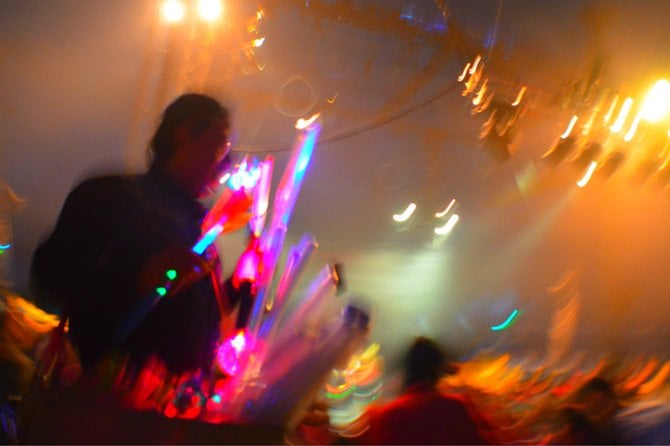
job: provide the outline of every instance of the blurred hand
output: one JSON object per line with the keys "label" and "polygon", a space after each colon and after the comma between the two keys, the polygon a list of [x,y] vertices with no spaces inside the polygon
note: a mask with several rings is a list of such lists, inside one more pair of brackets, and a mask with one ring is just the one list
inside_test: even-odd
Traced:
{"label": "blurred hand", "polygon": [[[207,259],[192,252],[190,248],[176,245],[171,245],[149,257],[139,275],[137,282],[137,291],[143,296],[155,293],[158,287],[164,287],[166,291],[165,297],[173,296],[181,290],[186,288],[210,273],[214,267],[215,259]],[[168,275],[168,271],[173,271],[177,274],[171,279]]]}

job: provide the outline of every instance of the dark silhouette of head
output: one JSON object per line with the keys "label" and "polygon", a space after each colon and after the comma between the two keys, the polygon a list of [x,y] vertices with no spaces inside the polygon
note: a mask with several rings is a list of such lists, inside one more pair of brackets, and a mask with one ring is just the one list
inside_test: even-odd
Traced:
{"label": "dark silhouette of head", "polygon": [[176,149],[175,134],[179,128],[186,126],[194,134],[201,133],[216,121],[223,121],[229,128],[229,111],[213,98],[202,94],[194,93],[187,93],[180,96],[167,106],[163,114],[162,119],[150,143],[150,150],[154,163],[159,165],[164,163],[171,158]]}
{"label": "dark silhouette of head", "polygon": [[612,385],[606,380],[600,377],[593,377],[583,384],[578,390],[574,398],[574,404],[580,407],[589,418],[593,422],[599,423],[606,422],[613,417],[619,405],[616,393]]}
{"label": "dark silhouette of head", "polygon": [[456,371],[447,361],[447,357],[441,348],[432,340],[425,337],[419,337],[414,342],[407,353],[405,359],[405,378],[404,383],[406,387],[417,383],[436,384],[440,377],[446,374]]}
{"label": "dark silhouette of head", "polygon": [[228,110],[217,101],[209,96],[195,93],[188,93],[179,97],[166,108],[159,126],[151,142],[150,150],[153,155],[151,170],[161,172],[191,196],[195,198],[201,198],[212,191],[218,184],[218,180],[224,170],[230,166],[228,134],[230,127]]}

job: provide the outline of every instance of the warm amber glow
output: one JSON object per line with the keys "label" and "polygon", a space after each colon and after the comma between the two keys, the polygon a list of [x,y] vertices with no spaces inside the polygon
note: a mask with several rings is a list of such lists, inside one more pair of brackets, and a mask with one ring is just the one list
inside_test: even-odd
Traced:
{"label": "warm amber glow", "polygon": [[485,79],[480,88],[473,99],[472,104],[475,105],[479,105],[481,102],[485,93],[486,93],[488,83],[488,79]]}
{"label": "warm amber glow", "polygon": [[615,95],[610,106],[610,107],[607,112],[603,119],[603,125],[607,125],[609,122],[618,103],[619,97],[618,95]]}
{"label": "warm amber glow", "polygon": [[185,14],[185,8],[183,4],[180,0],[165,0],[161,8],[161,13],[163,17],[167,22],[174,23],[178,22],[182,20]]}
{"label": "warm amber glow", "polygon": [[582,129],[582,133],[583,135],[587,135],[589,134],[599,110],[599,106],[595,106],[587,122],[583,127]]}
{"label": "warm amber glow", "polygon": [[253,44],[255,47],[259,47],[262,46],[265,40],[265,37],[257,39],[256,38],[253,42]]}
{"label": "warm amber glow", "polygon": [[197,4],[198,13],[201,18],[206,21],[215,21],[221,16],[222,12],[222,5],[220,0],[198,0],[198,6]]}
{"label": "warm amber glow", "polygon": [[629,130],[624,137],[624,141],[628,142],[632,140],[637,130],[639,123],[641,119],[642,118],[641,113],[638,113],[633,121]]}
{"label": "warm amber glow", "polygon": [[662,120],[667,115],[670,108],[670,82],[663,79],[658,81],[657,81],[648,93],[642,105],[640,113],[642,119],[653,123]]}

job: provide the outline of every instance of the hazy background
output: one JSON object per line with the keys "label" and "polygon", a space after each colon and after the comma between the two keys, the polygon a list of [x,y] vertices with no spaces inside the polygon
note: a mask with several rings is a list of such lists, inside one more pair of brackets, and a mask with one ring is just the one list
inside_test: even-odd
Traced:
{"label": "hazy background", "polygon": [[[540,158],[565,128],[570,116],[556,101],[566,85],[587,75],[596,60],[604,61],[612,88],[629,88],[669,76],[670,3],[663,1],[492,0],[435,2],[430,0],[386,1],[228,1],[231,24],[208,43],[195,20],[178,32],[160,21],[155,1],[1,0],[0,11],[0,177],[26,202],[23,210],[11,215],[13,246],[4,255],[15,290],[28,296],[27,275],[32,250],[53,226],[67,191],[84,177],[97,172],[142,170],[146,144],[162,107],[184,90],[202,87],[234,110],[235,153],[276,156],[275,183],[279,179],[294,136],[295,119],[322,110],[325,124],[291,222],[288,242],[296,242],[306,231],[314,234],[321,245],[304,281],[329,261],[343,262],[348,295],[364,297],[372,307],[373,335],[390,358],[409,337],[422,333],[440,338],[464,356],[487,345],[544,353],[558,308],[571,314],[562,339],[580,349],[667,352],[670,240],[667,229],[670,196],[647,185],[639,186],[622,174],[579,190],[574,183],[582,174],[567,165],[552,170]],[[484,117],[471,115],[469,102],[454,85],[462,67],[478,53],[490,57],[491,84],[506,92],[528,85],[528,109],[519,121],[511,159],[498,163],[477,139]],[[243,25],[260,3],[266,13],[258,32],[267,41],[251,55],[242,48],[248,37]],[[436,241],[432,229],[442,223],[434,217],[455,197],[460,220],[448,238]],[[231,269],[245,241],[239,234],[220,242],[227,271]],[[503,321],[515,307],[523,311],[515,326],[496,333],[488,328]],[[398,225],[391,215],[402,212],[411,200],[419,206],[410,224]],[[567,273],[573,276],[558,290],[552,289]],[[446,5],[448,21],[439,8]]]}

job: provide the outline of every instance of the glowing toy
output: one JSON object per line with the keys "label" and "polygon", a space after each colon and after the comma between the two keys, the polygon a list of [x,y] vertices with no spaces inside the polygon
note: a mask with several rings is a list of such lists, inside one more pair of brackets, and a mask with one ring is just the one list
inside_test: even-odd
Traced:
{"label": "glowing toy", "polygon": [[239,330],[233,337],[222,343],[218,349],[216,357],[218,365],[223,372],[230,376],[234,376],[241,369],[243,358],[243,354],[250,343],[247,335],[244,330]]}
{"label": "glowing toy", "polygon": [[505,321],[500,324],[492,326],[489,328],[493,331],[500,331],[510,327],[516,319],[520,313],[519,314],[519,310],[515,309],[512,312]]}
{"label": "glowing toy", "polygon": [[276,322],[281,318],[283,308],[288,296],[289,296],[301,274],[307,262],[318,245],[313,235],[309,234],[305,234],[299,244],[290,248],[284,270],[279,280],[276,291],[272,299],[267,299],[265,310],[269,313],[263,322],[259,334],[259,338],[270,337],[276,326]]}
{"label": "glowing toy", "polygon": [[274,163],[274,158],[268,155],[265,160],[259,165],[258,170],[259,174],[255,188],[254,197],[252,207],[252,216],[249,225],[252,233],[255,237],[259,237],[264,227],[269,201],[269,197],[271,181]]}
{"label": "glowing toy", "polygon": [[259,329],[265,309],[265,303],[286,234],[289,220],[298,195],[318,137],[321,129],[318,113],[308,120],[298,120],[296,127],[299,131],[290,159],[275,194],[273,213],[270,226],[263,233],[260,238],[260,250],[263,254],[262,265],[262,273],[256,286],[256,296],[249,322],[249,331],[254,337]]}

